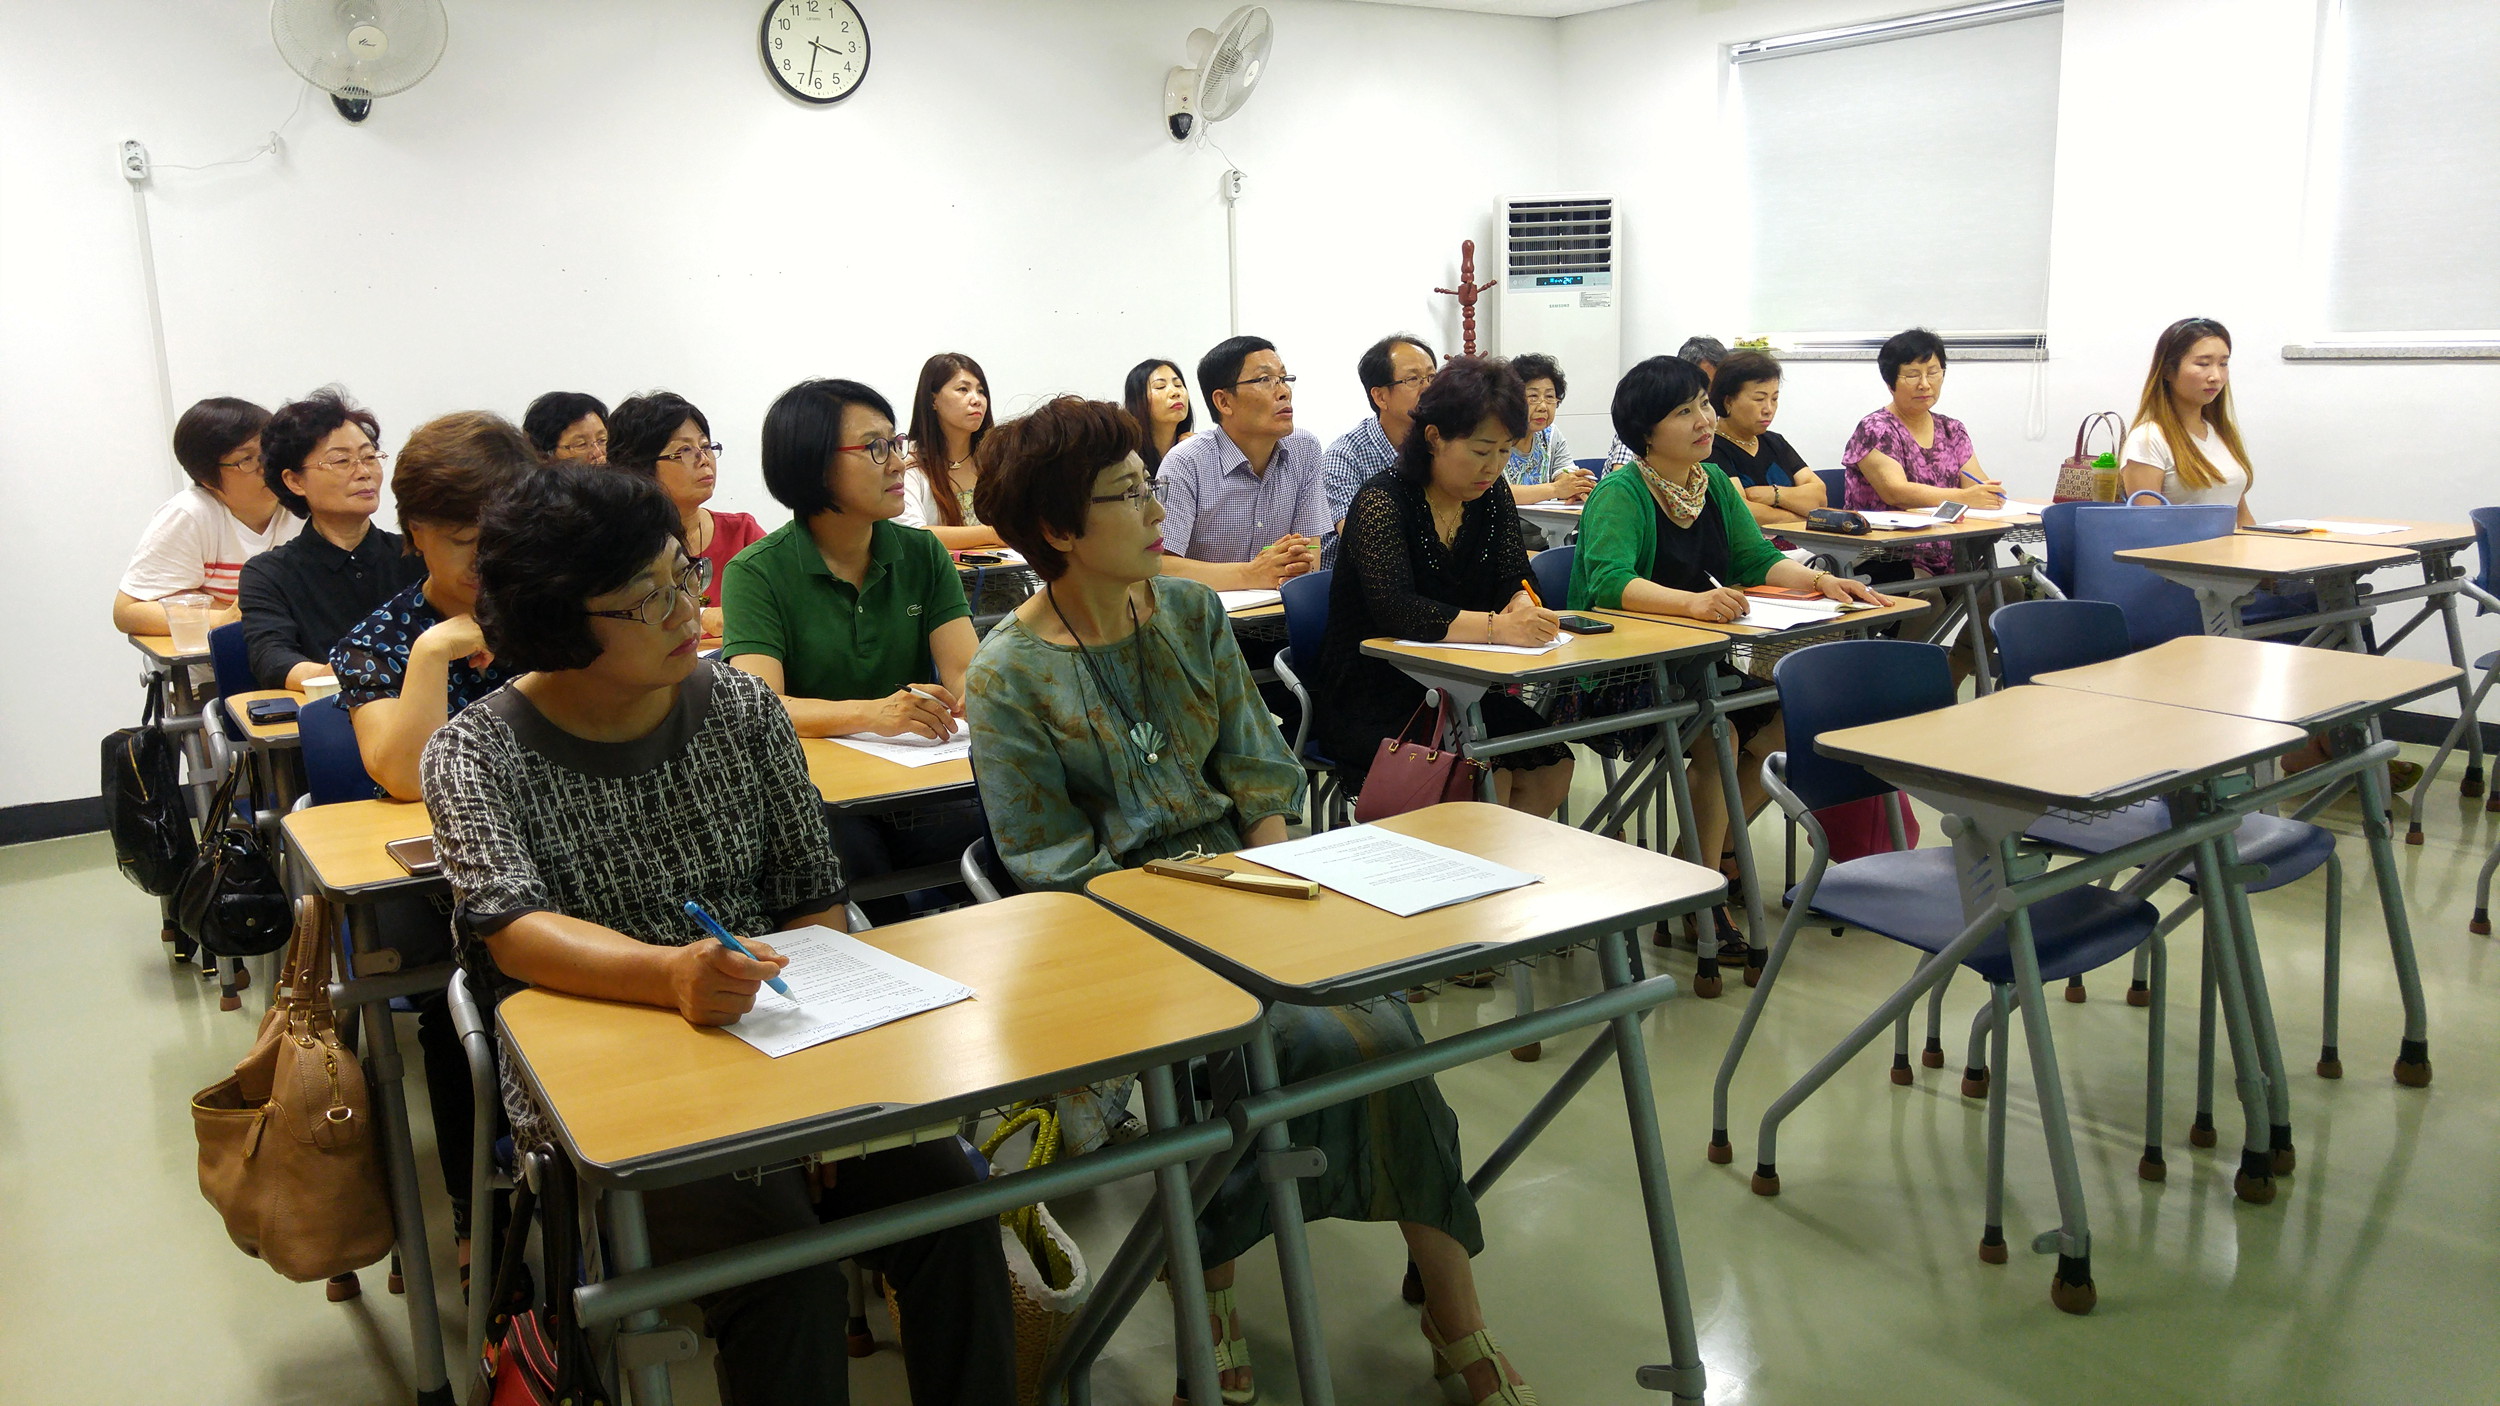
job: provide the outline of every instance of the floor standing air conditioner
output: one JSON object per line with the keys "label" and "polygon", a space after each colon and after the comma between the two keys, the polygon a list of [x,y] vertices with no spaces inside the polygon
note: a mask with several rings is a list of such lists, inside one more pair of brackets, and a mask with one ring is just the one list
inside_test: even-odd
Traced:
{"label": "floor standing air conditioner", "polygon": [[1570,193],[1506,198],[1499,204],[1499,337],[1502,356],[1541,353],[1555,358],[1575,392],[1565,402],[1562,421],[1568,449],[1574,458],[1602,457],[1612,436],[1607,411],[1613,388],[1623,371],[1618,291],[1616,201],[1605,194]]}

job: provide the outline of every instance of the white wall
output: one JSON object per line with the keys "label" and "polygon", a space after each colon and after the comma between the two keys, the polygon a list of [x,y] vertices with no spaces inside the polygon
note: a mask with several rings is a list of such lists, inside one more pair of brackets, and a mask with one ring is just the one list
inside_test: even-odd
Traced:
{"label": "white wall", "polygon": [[[2302,216],[2316,6],[2303,0],[2067,0],[2065,13],[2048,318],[2049,361],[2038,369],[2022,364],[1966,362],[1953,368],[1943,408],[1969,424],[1982,461],[2023,495],[2046,494],[2082,415],[2103,408],[2131,414],[2157,332],[2183,315],[2217,317],[2235,334],[2234,398],[2257,474],[2251,502],[2261,516],[2354,514],[2462,521],[2468,508],[2495,502],[2491,465],[2500,455],[2500,364],[2291,364],[2279,349],[2321,330],[2304,323]],[[1621,192],[1627,240],[1627,360],[1674,350],[1687,335],[1749,336],[1741,283],[1721,274],[1713,212],[1731,198],[1735,158],[1720,133],[1727,44],[1885,17],[1918,7],[1895,0],[1656,0],[1561,21],[1569,184]],[[1791,364],[1783,391],[1782,428],[1816,465],[1835,464],[1854,422],[1885,394],[1872,363]],[[1867,214],[1867,236],[1920,258],[1914,201],[1922,110],[1951,102],[1906,80],[1899,122],[1903,205]],[[2500,627],[2467,621],[2470,650],[2500,646]],[[2429,625],[2403,652],[2444,659]],[[2430,126],[2425,139],[2481,140]],[[2454,715],[2454,698],[2416,705]]]}
{"label": "white wall", "polygon": [[[1149,354],[1194,361],[1226,332],[1221,156],[1179,151],[1161,135],[1160,86],[1188,28],[1223,16],[1223,2],[954,0],[868,5],[874,67],[856,98],[819,111],[780,98],[758,65],[755,0],[452,0],[452,46],[433,75],[352,129],[317,98],[286,122],[284,160],[158,176],[150,193],[175,405],[221,393],[275,403],[335,379],[376,409],[391,445],[428,415],[484,405],[514,416],[540,390],[578,387],[609,398],[663,384],[704,405],[729,453],[720,505],[778,517],[757,476],[756,427],[772,396],[807,375],[854,375],[901,402],[924,355],[957,348],[983,359],[1005,413],[1062,390],[1116,397],[1126,368]],[[0,806],[94,794],[93,739],[136,714],[135,655],[107,626],[106,608],[136,532],[177,482],[158,405],[130,193],[112,163],[120,139],[140,138],[159,163],[201,163],[250,149],[305,91],[273,52],[260,0],[156,7],[146,60],[75,0],[28,0],[0,14],[0,482],[31,519],[11,566],[33,599],[8,615]],[[1250,178],[1240,213],[1244,329],[1274,337],[1298,374],[1303,425],[1331,437],[1364,412],[1352,362],[1376,335],[1405,327],[1455,347],[1457,312],[1429,289],[1453,281],[1462,237],[1490,250],[1493,193],[1543,184],[1561,129],[1550,101],[1561,33],[1551,21],[1307,0],[1270,0],[1279,30],[1268,79],[1218,138]]]}

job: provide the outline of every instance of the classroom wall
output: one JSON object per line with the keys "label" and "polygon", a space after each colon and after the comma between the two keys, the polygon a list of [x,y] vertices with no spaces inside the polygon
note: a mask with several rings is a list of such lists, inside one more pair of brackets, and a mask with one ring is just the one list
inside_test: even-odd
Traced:
{"label": "classroom wall", "polygon": [[[2213,316],[2233,329],[2236,411],[2256,469],[2251,502],[2261,517],[2349,514],[2461,521],[2469,508],[2493,502],[2491,465],[2500,454],[2500,363],[2287,363],[2279,349],[2318,330],[2304,324],[2303,207],[2311,74],[2320,7],[2300,0],[2066,0],[2045,364],[1963,362],[1953,368],[1940,409],[1967,422],[1982,462],[2022,497],[2045,497],[2082,416],[2104,408],[2131,415],[2158,331],[2183,315]],[[1626,360],[1673,350],[1691,333],[1747,337],[1743,288],[1721,270],[1712,211],[1735,197],[1736,151],[1718,137],[1728,44],[1886,17],[1923,7],[1885,0],[1656,0],[1560,21],[1568,184],[1619,192],[1627,247]],[[1887,394],[1872,362],[1796,363],[1786,374],[1779,426],[1816,465],[1836,464],[1853,424]],[[1922,113],[1948,107],[1951,94],[1921,92],[1906,74],[1899,126],[1903,204],[1866,213],[1866,238],[1889,242],[1906,261],[1919,259],[1915,199]],[[2469,657],[2500,645],[2500,624],[2466,621]],[[2401,647],[2409,656],[2446,658],[2434,625]],[[2430,123],[2423,140],[2484,141]],[[2453,696],[2413,705],[2454,717]]]}
{"label": "classroom wall", "polygon": [[[178,481],[159,400],[130,191],[113,163],[121,139],[141,139],[161,168],[149,192],[174,405],[231,393],[273,404],[335,379],[377,410],[390,446],[430,414],[485,405],[515,416],[541,390],[671,387],[704,406],[728,451],[719,506],[778,516],[760,483],[756,431],[770,397],[803,376],[849,374],[904,400],[925,354],[959,348],[984,361],[1005,414],[1061,391],[1115,397],[1127,367],[1149,354],[1194,361],[1226,333],[1224,156],[1175,148],[1161,133],[1161,83],[1189,28],[1224,16],[1222,0],[915,0],[865,4],[875,49],[859,95],[821,111],[779,97],[756,58],[757,0],[567,0],[451,4],[452,44],[435,73],[352,128],[282,66],[260,0],[156,7],[145,57],[82,4],[50,0],[0,8],[0,475],[27,521],[11,568],[33,597],[6,617],[12,669],[0,671],[0,807],[95,794],[94,739],[136,716],[136,655],[107,625],[107,606],[136,533]],[[1553,98],[1560,32],[1551,21],[1314,0],[1270,0],[1278,35],[1266,81],[1216,138],[1249,177],[1239,214],[1243,327],[1275,338],[1297,374],[1302,425],[1329,438],[1365,413],[1352,362],[1376,335],[1405,327],[1455,347],[1456,308],[1428,290],[1454,281],[1461,238],[1489,248],[1496,193],[1544,187],[1561,132]],[[284,157],[202,171],[171,171],[250,150],[283,118]],[[1467,163],[1417,176],[1448,151]]]}

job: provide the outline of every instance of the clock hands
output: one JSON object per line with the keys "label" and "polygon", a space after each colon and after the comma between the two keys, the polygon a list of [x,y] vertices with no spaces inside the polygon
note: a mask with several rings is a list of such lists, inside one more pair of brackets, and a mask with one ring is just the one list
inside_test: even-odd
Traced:
{"label": "clock hands", "polygon": [[817,63],[825,46],[811,36],[808,41],[811,50],[810,67],[808,74],[808,81],[812,84]]}

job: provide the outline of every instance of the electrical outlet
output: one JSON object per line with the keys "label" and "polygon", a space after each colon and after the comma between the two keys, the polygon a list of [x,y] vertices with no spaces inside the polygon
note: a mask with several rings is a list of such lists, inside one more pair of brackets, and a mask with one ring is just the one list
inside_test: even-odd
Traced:
{"label": "electrical outlet", "polygon": [[136,140],[125,140],[119,147],[119,164],[121,172],[125,179],[135,185],[148,179],[150,172],[150,162],[144,146]]}

